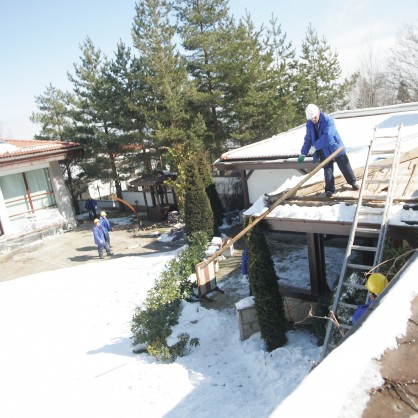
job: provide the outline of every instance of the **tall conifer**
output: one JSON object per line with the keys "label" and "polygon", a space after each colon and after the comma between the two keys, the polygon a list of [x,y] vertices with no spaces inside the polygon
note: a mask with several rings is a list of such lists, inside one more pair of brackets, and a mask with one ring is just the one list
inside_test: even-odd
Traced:
{"label": "tall conifer", "polygon": [[192,236],[193,233],[199,231],[205,233],[208,239],[211,239],[213,235],[214,220],[213,215],[208,197],[205,191],[204,183],[199,173],[199,171],[196,158],[193,157],[184,162],[184,168],[186,180],[184,187],[185,188],[184,193],[184,215],[185,229],[187,236]]}
{"label": "tall conifer", "polygon": [[109,61],[93,43],[88,37],[81,47],[81,64],[74,64],[74,74],[68,74],[69,78],[72,83],[75,97],[73,117],[76,122],[78,131],[77,140],[85,145],[85,151],[88,162],[82,165],[86,175],[92,179],[114,182],[117,196],[122,199],[121,181],[116,160],[124,151],[124,138],[119,129],[116,120],[117,116],[114,111],[116,97],[114,93],[113,85],[107,76],[109,68]]}
{"label": "tall conifer", "polygon": [[201,152],[200,154],[196,154],[195,156],[200,175],[203,181],[206,193],[208,197],[213,214],[214,220],[214,229],[213,231],[215,235],[219,235],[219,226],[221,226],[223,222],[223,216],[224,208],[216,188],[216,184],[214,182],[212,178],[211,172],[210,165],[207,158],[207,153]]}
{"label": "tall conifer", "polygon": [[[38,112],[32,112],[31,119],[32,122],[41,124],[41,129],[39,134],[35,136],[35,139],[50,140],[57,140],[69,142],[76,140],[75,124],[71,113],[73,98],[71,93],[63,91],[54,87],[50,84],[42,95],[35,97],[35,101],[38,107]],[[61,161],[60,164],[64,169],[64,175],[68,189],[72,199],[72,203],[76,214],[80,213],[78,201],[78,197],[84,187],[83,174],[76,166],[82,159],[82,157],[72,157]]]}
{"label": "tall conifer", "polygon": [[301,117],[301,122],[304,121],[304,110],[307,104],[314,103],[327,112],[332,112],[339,109],[344,109],[347,103],[346,94],[349,87],[353,84],[354,80],[350,80],[340,81],[341,71],[337,52],[332,50],[325,38],[320,39],[310,24],[302,44],[302,51],[298,65],[298,70],[299,74],[297,86],[297,92],[299,103],[299,109]]}
{"label": "tall conifer", "polygon": [[254,298],[256,311],[261,333],[261,336],[265,343],[267,351],[272,351],[277,348],[283,346],[287,341],[286,332],[288,328],[288,323],[285,317],[283,299],[279,291],[278,277],[276,275],[274,266],[264,233],[258,224],[251,229],[246,238],[246,243],[248,250],[248,267],[250,284]]}
{"label": "tall conifer", "polygon": [[202,128],[198,116],[187,111],[189,102],[194,95],[193,85],[188,79],[185,60],[177,49],[174,39],[177,30],[172,22],[171,4],[164,0],[142,0],[137,2],[133,28],[133,38],[134,46],[138,50],[146,88],[146,96],[144,101],[146,114],[146,128],[144,132],[149,143],[157,148],[161,146],[169,147],[178,146],[190,140],[189,131],[196,135],[197,127]]}
{"label": "tall conifer", "polygon": [[227,137],[219,112],[223,105],[222,94],[222,81],[218,67],[222,59],[221,49],[223,44],[230,35],[225,29],[229,20],[228,11],[228,0],[175,0],[175,8],[179,21],[179,30],[185,52],[188,72],[196,87],[196,93],[193,99],[195,113],[202,115],[206,124],[205,147],[216,158],[220,155]]}
{"label": "tall conifer", "polygon": [[276,82],[271,49],[266,46],[263,40],[265,33],[264,29],[257,30],[248,14],[245,20],[240,20],[237,25],[232,21],[228,24],[227,31],[228,35],[220,48],[220,57],[218,65],[220,76],[222,80],[223,100],[224,104],[220,110],[220,114],[225,122],[225,130],[228,134],[228,137],[241,146],[269,137],[277,133],[277,127],[274,123],[276,108],[274,104],[276,97]]}

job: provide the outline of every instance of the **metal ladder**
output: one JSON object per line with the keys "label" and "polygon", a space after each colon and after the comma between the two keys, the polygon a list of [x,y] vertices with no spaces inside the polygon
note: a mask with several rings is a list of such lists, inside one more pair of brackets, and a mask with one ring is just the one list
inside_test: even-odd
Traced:
{"label": "metal ladder", "polygon": [[[337,328],[337,324],[330,320],[327,323],[326,333],[322,350],[320,361],[342,340],[343,329],[347,332],[351,327],[351,317],[358,305],[344,301],[349,293],[364,294],[364,303],[368,302],[368,294],[365,284],[364,273],[370,271],[381,263],[391,207],[393,202],[393,196],[400,156],[401,130],[402,126],[398,126],[396,135],[379,135],[377,126],[374,130],[374,134],[370,144],[354,218],[341,271],[332,306],[332,313],[337,316],[346,317],[350,312],[349,323],[344,323],[338,318],[340,329]],[[372,156],[381,155],[389,159],[388,163],[379,163],[374,166],[380,169],[390,169],[389,179],[383,180],[372,179],[372,173],[370,169]],[[372,195],[365,195],[366,185],[388,185],[381,190],[378,196]],[[356,264],[354,258],[359,255],[372,257],[374,253],[373,265]],[[362,216],[362,224],[368,224],[364,219],[371,216],[378,217],[380,222],[373,222],[367,227],[359,227],[359,220]],[[355,244],[355,240],[360,237],[372,238],[372,245],[361,245]],[[363,202],[369,203],[376,202],[384,203],[384,207],[377,210],[367,206],[363,206]],[[386,140],[386,144],[381,144],[382,140]],[[353,272],[347,276],[349,270]],[[391,156],[393,161],[389,164]]]}

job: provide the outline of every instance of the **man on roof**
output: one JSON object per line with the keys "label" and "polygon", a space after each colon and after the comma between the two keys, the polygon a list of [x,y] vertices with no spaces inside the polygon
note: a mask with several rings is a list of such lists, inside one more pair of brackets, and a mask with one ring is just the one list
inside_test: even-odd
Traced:
{"label": "man on roof", "polygon": [[302,163],[312,146],[315,150],[313,157],[313,162],[315,163],[324,161],[328,157],[340,147],[343,146],[344,148],[333,161],[329,163],[324,167],[325,187],[325,192],[327,197],[332,197],[335,192],[334,171],[334,161],[336,162],[341,172],[344,176],[348,184],[355,190],[360,190],[350,163],[343,142],[338,132],[334,121],[332,117],[324,113],[314,104],[309,104],[305,110],[307,122],[306,125],[306,134],[304,138],[304,143],[301,149],[301,154],[298,159],[298,163]]}

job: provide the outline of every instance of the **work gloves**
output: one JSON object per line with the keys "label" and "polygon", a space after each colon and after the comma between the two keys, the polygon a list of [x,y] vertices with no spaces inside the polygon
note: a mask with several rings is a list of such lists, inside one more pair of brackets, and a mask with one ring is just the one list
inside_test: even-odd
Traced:
{"label": "work gloves", "polygon": [[303,163],[305,159],[306,156],[304,155],[300,155],[297,160],[297,163]]}

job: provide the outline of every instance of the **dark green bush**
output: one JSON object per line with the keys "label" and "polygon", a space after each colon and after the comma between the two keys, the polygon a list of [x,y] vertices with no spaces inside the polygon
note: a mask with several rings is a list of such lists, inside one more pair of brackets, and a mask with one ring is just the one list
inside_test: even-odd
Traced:
{"label": "dark green bush", "polygon": [[197,164],[199,163],[194,159],[191,159],[184,164],[185,178],[188,180],[184,187],[184,194],[185,198],[184,209],[184,213],[185,231],[187,236],[199,231],[205,233],[208,238],[213,236],[214,224],[214,219],[209,199],[206,193],[204,184],[199,172]]}
{"label": "dark green bush", "polygon": [[246,243],[248,250],[248,263],[249,279],[254,299],[257,316],[260,327],[261,337],[265,341],[266,350],[270,352],[279,347],[283,346],[287,341],[286,332],[289,328],[289,324],[285,316],[283,299],[279,291],[278,277],[276,275],[270,251],[265,236],[259,225],[257,225],[248,233]]}
{"label": "dark green bush", "polygon": [[153,288],[148,291],[147,297],[142,307],[136,307],[133,317],[131,328],[133,345],[146,344],[148,352],[157,358],[167,361],[185,353],[188,344],[192,347],[198,345],[198,340],[194,339],[189,340],[188,334],[186,344],[185,337],[179,337],[180,341],[172,348],[167,345],[167,338],[172,334],[172,327],[178,323],[181,305],[181,300],[186,300],[191,294],[195,285],[189,278],[195,271],[195,265],[204,259],[204,252],[207,246],[206,234],[198,232],[189,236],[189,246],[185,249],[175,258],[170,261]]}

